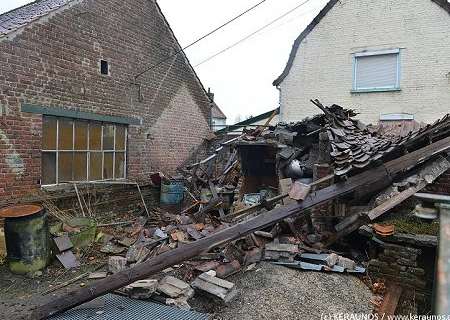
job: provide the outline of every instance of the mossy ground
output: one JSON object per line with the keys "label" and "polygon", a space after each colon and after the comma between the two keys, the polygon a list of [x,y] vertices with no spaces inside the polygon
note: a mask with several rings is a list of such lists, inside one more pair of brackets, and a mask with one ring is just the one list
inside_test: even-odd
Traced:
{"label": "mossy ground", "polygon": [[391,212],[378,222],[381,225],[385,226],[390,225],[394,225],[394,232],[399,233],[416,234],[420,234],[433,235],[437,236],[439,231],[439,219],[431,220],[427,220],[419,218],[414,215],[410,213],[400,212]]}

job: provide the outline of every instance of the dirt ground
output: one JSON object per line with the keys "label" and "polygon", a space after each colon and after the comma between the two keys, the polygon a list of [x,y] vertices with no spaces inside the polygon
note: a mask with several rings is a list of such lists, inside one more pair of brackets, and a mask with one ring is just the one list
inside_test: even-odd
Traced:
{"label": "dirt ground", "polygon": [[[236,284],[239,292],[236,298],[227,305],[221,304],[197,293],[189,302],[192,308],[197,311],[215,314],[215,319],[238,320],[246,320],[275,319],[279,320],[310,319],[320,319],[321,314],[350,313],[368,313],[372,310],[369,301],[371,297],[371,292],[357,277],[345,274],[328,273],[308,271],[302,271],[272,264],[265,262],[260,262],[254,270],[241,272],[226,279]],[[81,267],[63,274],[62,268],[52,265],[43,272],[41,277],[32,279],[22,276],[11,274],[7,266],[0,266],[0,319],[27,319],[34,308],[76,288],[83,282],[88,283],[86,279],[46,295],[41,294],[56,284],[73,278],[82,273],[94,269],[94,265]]]}

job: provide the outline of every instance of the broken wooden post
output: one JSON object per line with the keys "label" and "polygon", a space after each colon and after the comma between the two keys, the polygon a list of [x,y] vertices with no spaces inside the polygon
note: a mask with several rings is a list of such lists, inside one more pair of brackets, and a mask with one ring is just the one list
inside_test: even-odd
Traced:
{"label": "broken wooden post", "polygon": [[309,209],[354,191],[367,184],[375,184],[381,190],[391,183],[395,175],[403,172],[450,148],[450,137],[449,137],[405,155],[380,166],[351,177],[346,181],[337,183],[311,194],[302,202],[295,201],[288,205],[278,207],[244,222],[228,228],[209,236],[187,244],[181,247],[161,254],[131,268],[119,272],[107,278],[74,291],[55,299],[44,305],[34,310],[31,319],[36,320],[45,318],[67,310],[136,281],[147,278],[152,275],[167,268],[192,258],[199,254],[245,236],[255,231],[265,228],[292,216],[304,213]]}

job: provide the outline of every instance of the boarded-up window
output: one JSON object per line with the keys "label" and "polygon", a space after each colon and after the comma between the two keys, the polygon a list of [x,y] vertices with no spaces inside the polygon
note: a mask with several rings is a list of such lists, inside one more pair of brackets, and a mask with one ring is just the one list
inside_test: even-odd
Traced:
{"label": "boarded-up window", "polygon": [[356,91],[375,91],[400,90],[400,58],[399,49],[394,50],[389,50],[374,52],[364,52],[355,54],[354,79],[353,89]]}
{"label": "boarded-up window", "polygon": [[42,185],[54,184],[71,181],[88,181],[118,179],[125,179],[126,157],[126,145],[127,127],[124,125],[76,119],[43,116],[42,145]]}

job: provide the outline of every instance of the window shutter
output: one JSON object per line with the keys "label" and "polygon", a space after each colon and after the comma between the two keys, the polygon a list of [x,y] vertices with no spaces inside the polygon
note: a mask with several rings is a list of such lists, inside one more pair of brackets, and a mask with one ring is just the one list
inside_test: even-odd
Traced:
{"label": "window shutter", "polygon": [[356,57],[356,66],[355,89],[391,88],[394,88],[398,86],[397,81],[397,63],[398,53],[393,54],[388,54]]}

